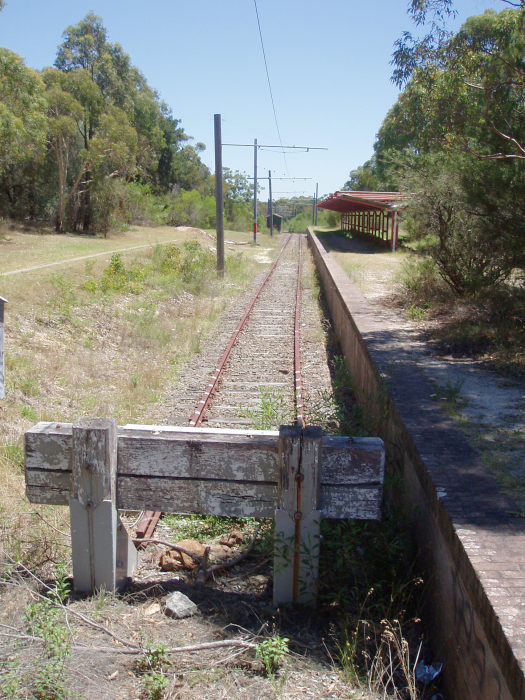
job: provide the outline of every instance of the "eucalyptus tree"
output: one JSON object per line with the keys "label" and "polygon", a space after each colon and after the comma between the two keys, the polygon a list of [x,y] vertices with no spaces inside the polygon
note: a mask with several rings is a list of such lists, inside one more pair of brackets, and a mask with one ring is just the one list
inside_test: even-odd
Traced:
{"label": "eucalyptus tree", "polygon": [[36,72],[25,66],[23,59],[8,49],[0,48],[0,175],[7,167],[41,156],[44,151],[47,125],[46,114],[46,101],[44,95],[44,84]]}
{"label": "eucalyptus tree", "polygon": [[[132,148],[136,166],[130,167],[129,159],[125,169],[120,168],[120,177],[142,176],[149,177],[156,171],[161,151],[165,144],[162,128],[162,110],[168,109],[160,103],[158,95],[149,85],[138,69],[132,65],[129,55],[124,52],[120,44],[112,44],[107,41],[107,34],[101,18],[90,12],[79,24],[68,27],[63,34],[64,41],[58,49],[55,67],[65,74],[77,73],[86,76],[97,89],[99,98],[93,103],[89,99],[83,102],[85,113],[80,129],[82,135],[84,151],[90,151],[103,114],[107,124],[110,111],[115,119],[115,109],[120,110],[119,121],[123,121],[122,114],[126,115],[128,125],[135,130],[136,138]],[[85,172],[82,186],[84,201],[84,230],[89,230],[91,221],[90,190],[97,181],[89,167]],[[125,131],[128,137],[131,132]]]}
{"label": "eucalyptus tree", "polygon": [[[102,94],[86,69],[79,68],[66,73],[49,67],[42,74],[47,87],[48,117],[49,131],[48,144],[56,160],[58,176],[58,203],[56,219],[56,230],[61,231],[67,206],[78,190],[85,186],[89,172],[89,186],[95,181],[117,176],[129,179],[136,170],[137,134],[124,111],[114,106],[105,106]],[[90,137],[86,147],[86,126],[91,120]]]}

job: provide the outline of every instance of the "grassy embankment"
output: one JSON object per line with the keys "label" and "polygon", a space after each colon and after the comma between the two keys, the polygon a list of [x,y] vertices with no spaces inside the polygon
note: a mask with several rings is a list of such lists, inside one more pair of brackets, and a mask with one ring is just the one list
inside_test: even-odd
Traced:
{"label": "grassy embankment", "polygon": [[[223,282],[217,280],[212,237],[194,232],[166,228],[135,230],[104,239],[79,236],[37,235],[9,230],[7,242],[0,243],[0,272],[59,260],[144,245],[148,247],[120,253],[120,257],[98,257],[0,278],[0,294],[10,301],[6,308],[6,399],[0,403],[0,516],[3,527],[4,551],[32,566],[65,558],[56,550],[61,541],[53,528],[68,531],[67,515],[60,509],[30,506],[24,496],[22,439],[24,431],[40,420],[73,421],[83,415],[114,416],[120,424],[131,422],[154,423],[159,416],[159,402],[171,383],[175,382],[180,366],[198,352],[220,313],[265,268],[263,249],[273,256],[273,249],[280,245],[280,238],[260,237],[261,246],[226,244],[227,268]],[[250,243],[250,234],[227,232],[227,239],[237,243]],[[163,244],[176,240],[176,248]]]}

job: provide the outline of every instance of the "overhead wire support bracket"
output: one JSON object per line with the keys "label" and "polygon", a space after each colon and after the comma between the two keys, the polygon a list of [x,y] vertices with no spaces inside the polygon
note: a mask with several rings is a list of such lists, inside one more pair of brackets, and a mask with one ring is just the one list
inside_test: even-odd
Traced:
{"label": "overhead wire support bracket", "polygon": [[[296,146],[289,146],[273,145],[257,144],[257,148],[266,148],[289,149],[299,149],[308,151],[311,150],[330,150],[325,147],[318,147]],[[251,147],[253,148],[255,144],[242,144],[226,143],[222,143],[223,146]]]}

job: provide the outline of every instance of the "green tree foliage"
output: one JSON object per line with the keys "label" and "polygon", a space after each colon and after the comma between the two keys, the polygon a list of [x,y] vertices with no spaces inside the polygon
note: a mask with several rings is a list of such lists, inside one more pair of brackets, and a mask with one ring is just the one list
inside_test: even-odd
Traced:
{"label": "green tree foliage", "polygon": [[383,190],[384,188],[377,172],[376,158],[374,157],[356,169],[351,171],[349,179],[344,185],[342,189],[344,190],[357,191],[376,191]]}
{"label": "green tree foliage", "polygon": [[[0,49],[0,216],[54,219],[56,230],[106,231],[112,226],[133,223],[183,223],[209,225],[213,218],[214,178],[199,156],[206,147],[201,143],[193,144],[181,125],[119,44],[109,42],[102,19],[90,12],[85,18],[65,30],[53,68],[46,68],[40,74],[27,68],[20,57],[6,49]],[[232,218],[238,220],[242,209],[241,184],[232,176],[227,196]]]}
{"label": "green tree foliage", "polygon": [[[405,187],[412,192],[407,224],[414,239],[423,239],[426,252],[430,253],[442,277],[458,296],[475,295],[508,279],[516,268],[523,267],[525,261],[522,230],[525,210],[521,203],[506,202],[509,207],[497,217],[487,218],[489,205],[500,198],[508,183],[503,181],[496,185],[500,196],[491,193],[489,201],[484,202],[482,197],[475,198],[465,186],[465,180],[473,175],[470,163],[464,156],[444,158],[441,154],[432,154],[420,158],[414,166],[405,172]],[[483,168],[483,175],[495,183],[501,175],[499,171],[487,174]],[[483,177],[475,173],[475,179],[481,182]],[[501,201],[496,201],[496,207],[501,208]]]}
{"label": "green tree foliage", "polygon": [[523,204],[525,144],[525,125],[522,111],[525,100],[525,8],[499,11],[488,10],[483,15],[469,18],[456,35],[445,35],[438,24],[452,10],[451,3],[422,1],[411,5],[416,24],[430,12],[434,13],[429,36],[407,48],[407,37],[397,44],[395,80],[407,85],[381,126],[375,146],[376,173],[382,181],[393,181],[413,193],[409,216],[412,235],[423,240],[443,278],[458,295],[474,295],[487,288],[493,289],[525,268],[525,208]]}
{"label": "green tree foliage", "polygon": [[8,167],[33,159],[38,159],[44,151],[47,124],[46,119],[46,102],[44,96],[44,85],[36,72],[26,67],[22,58],[7,49],[1,48],[0,53],[0,174],[4,173]]}

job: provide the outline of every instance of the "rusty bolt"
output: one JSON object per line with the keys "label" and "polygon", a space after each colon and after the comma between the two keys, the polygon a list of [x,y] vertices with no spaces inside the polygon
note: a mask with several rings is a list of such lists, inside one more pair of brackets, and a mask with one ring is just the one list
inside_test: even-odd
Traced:
{"label": "rusty bolt", "polygon": [[300,511],[296,511],[294,515],[294,519],[297,521],[301,520],[302,518],[302,513]]}
{"label": "rusty bolt", "polygon": [[295,477],[295,480],[298,482],[300,482],[304,480],[304,475],[301,473],[297,473]]}

